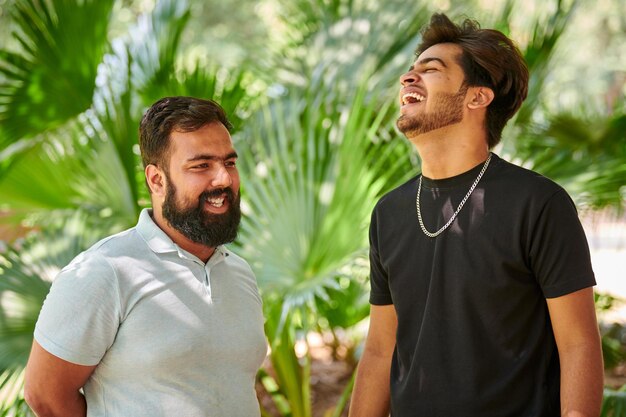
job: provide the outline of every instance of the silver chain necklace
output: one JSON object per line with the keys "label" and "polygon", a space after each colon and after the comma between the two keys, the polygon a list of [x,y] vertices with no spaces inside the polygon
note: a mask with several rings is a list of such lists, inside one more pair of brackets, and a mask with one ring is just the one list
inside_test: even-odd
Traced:
{"label": "silver chain necklace", "polygon": [[420,198],[423,175],[420,175],[418,189],[416,199],[416,205],[418,220],[423,233],[427,236],[433,238],[439,235],[450,226],[474,190],[485,172],[491,160],[492,154],[490,153],[481,170],[476,179],[465,196],[460,203],[458,207],[446,224],[437,231],[433,233],[427,230],[423,222],[420,207]]}

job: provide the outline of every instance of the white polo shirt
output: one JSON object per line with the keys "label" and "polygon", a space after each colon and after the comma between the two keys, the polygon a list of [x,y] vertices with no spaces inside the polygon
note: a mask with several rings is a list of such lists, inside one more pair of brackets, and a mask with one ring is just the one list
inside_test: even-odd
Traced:
{"label": "white polo shirt", "polygon": [[245,261],[223,247],[218,247],[207,263],[180,248],[152,221],[149,210],[143,210],[136,227],[102,240],[75,258],[56,278],[42,308],[35,330],[35,339],[48,352],[67,361],[83,365],[98,365],[84,387],[89,417],[156,417],[160,416],[209,417],[251,417],[261,415],[254,388],[255,375],[267,353],[262,305],[253,273]]}

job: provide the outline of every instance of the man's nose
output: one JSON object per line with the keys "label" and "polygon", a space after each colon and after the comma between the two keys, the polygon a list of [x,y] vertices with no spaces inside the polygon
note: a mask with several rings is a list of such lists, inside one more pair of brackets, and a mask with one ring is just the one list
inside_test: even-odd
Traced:
{"label": "man's nose", "polygon": [[416,73],[412,71],[409,71],[400,76],[400,82],[402,86],[404,86],[412,84],[418,81],[419,77]]}
{"label": "man's nose", "polygon": [[212,186],[214,187],[225,188],[231,186],[233,182],[231,175],[228,169],[224,165],[219,165],[212,180]]}

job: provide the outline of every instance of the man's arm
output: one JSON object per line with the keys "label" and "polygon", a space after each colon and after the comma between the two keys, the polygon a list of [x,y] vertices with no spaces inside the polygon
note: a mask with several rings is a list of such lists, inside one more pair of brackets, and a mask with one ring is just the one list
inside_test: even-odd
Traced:
{"label": "man's arm", "polygon": [[597,417],[600,413],[603,391],[603,363],[599,331],[595,313],[594,297],[592,288],[586,288],[560,297],[547,299],[548,308],[560,358],[561,376],[561,416],[566,417]]}
{"label": "man's arm", "polygon": [[395,346],[397,323],[397,316],[393,305],[378,306],[372,304],[370,315],[370,324],[363,354],[360,360],[349,412],[349,417],[385,417],[389,415],[390,393],[390,370],[392,357]]}
{"label": "man's arm", "polygon": [[58,416],[69,417],[86,417],[86,405],[85,398],[79,391],[97,366],[83,366],[68,362],[53,355],[42,348],[37,342],[33,340],[33,344],[25,374],[25,400],[38,417]]}

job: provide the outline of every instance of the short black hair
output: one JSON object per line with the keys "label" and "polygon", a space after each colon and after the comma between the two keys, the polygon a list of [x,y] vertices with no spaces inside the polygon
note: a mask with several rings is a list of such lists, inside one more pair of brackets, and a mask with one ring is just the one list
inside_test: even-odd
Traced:
{"label": "short black hair", "polygon": [[169,141],[170,135],[173,131],[186,132],[196,131],[204,126],[218,121],[230,131],[232,127],[222,107],[213,100],[182,96],[164,97],[153,104],[145,113],[142,118],[139,129],[139,142],[142,161],[144,168],[151,163],[167,171],[170,146]]}

